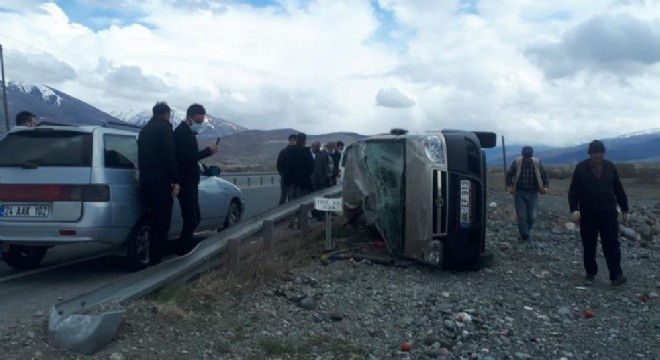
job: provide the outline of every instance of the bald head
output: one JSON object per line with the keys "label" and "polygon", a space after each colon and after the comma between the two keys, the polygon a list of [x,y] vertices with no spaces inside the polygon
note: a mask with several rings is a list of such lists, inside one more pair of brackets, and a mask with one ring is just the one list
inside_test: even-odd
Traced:
{"label": "bald head", "polygon": [[311,150],[316,153],[317,152],[320,150],[320,141],[313,141],[311,144]]}

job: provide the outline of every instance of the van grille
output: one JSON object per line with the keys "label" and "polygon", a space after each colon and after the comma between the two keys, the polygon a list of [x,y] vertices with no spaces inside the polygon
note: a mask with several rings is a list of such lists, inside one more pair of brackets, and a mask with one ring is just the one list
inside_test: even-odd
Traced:
{"label": "van grille", "polygon": [[447,190],[447,173],[440,170],[434,170],[433,174],[433,230],[434,234],[439,234],[443,235],[447,233],[447,211],[448,207]]}

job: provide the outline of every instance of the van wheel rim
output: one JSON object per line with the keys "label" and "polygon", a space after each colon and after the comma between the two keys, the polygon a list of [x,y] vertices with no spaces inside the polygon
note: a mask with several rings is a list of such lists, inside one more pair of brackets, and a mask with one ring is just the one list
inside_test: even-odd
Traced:
{"label": "van wheel rim", "polygon": [[149,227],[145,226],[140,229],[136,237],[136,255],[140,262],[144,264],[149,262],[150,258],[149,257],[150,230]]}

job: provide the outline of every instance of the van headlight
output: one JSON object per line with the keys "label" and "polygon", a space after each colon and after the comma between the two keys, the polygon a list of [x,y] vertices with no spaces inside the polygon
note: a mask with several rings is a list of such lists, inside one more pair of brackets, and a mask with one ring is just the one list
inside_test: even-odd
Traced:
{"label": "van headlight", "polygon": [[435,135],[429,135],[422,140],[422,144],[426,155],[429,160],[436,163],[444,163],[444,152],[443,143],[439,136]]}

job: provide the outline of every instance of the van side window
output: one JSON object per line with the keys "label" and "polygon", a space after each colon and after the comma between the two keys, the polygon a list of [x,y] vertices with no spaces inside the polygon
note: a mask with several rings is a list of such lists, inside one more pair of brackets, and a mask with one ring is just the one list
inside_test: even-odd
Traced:
{"label": "van side window", "polygon": [[104,166],[107,168],[132,169],[137,169],[137,140],[135,136],[124,135],[104,134]]}

